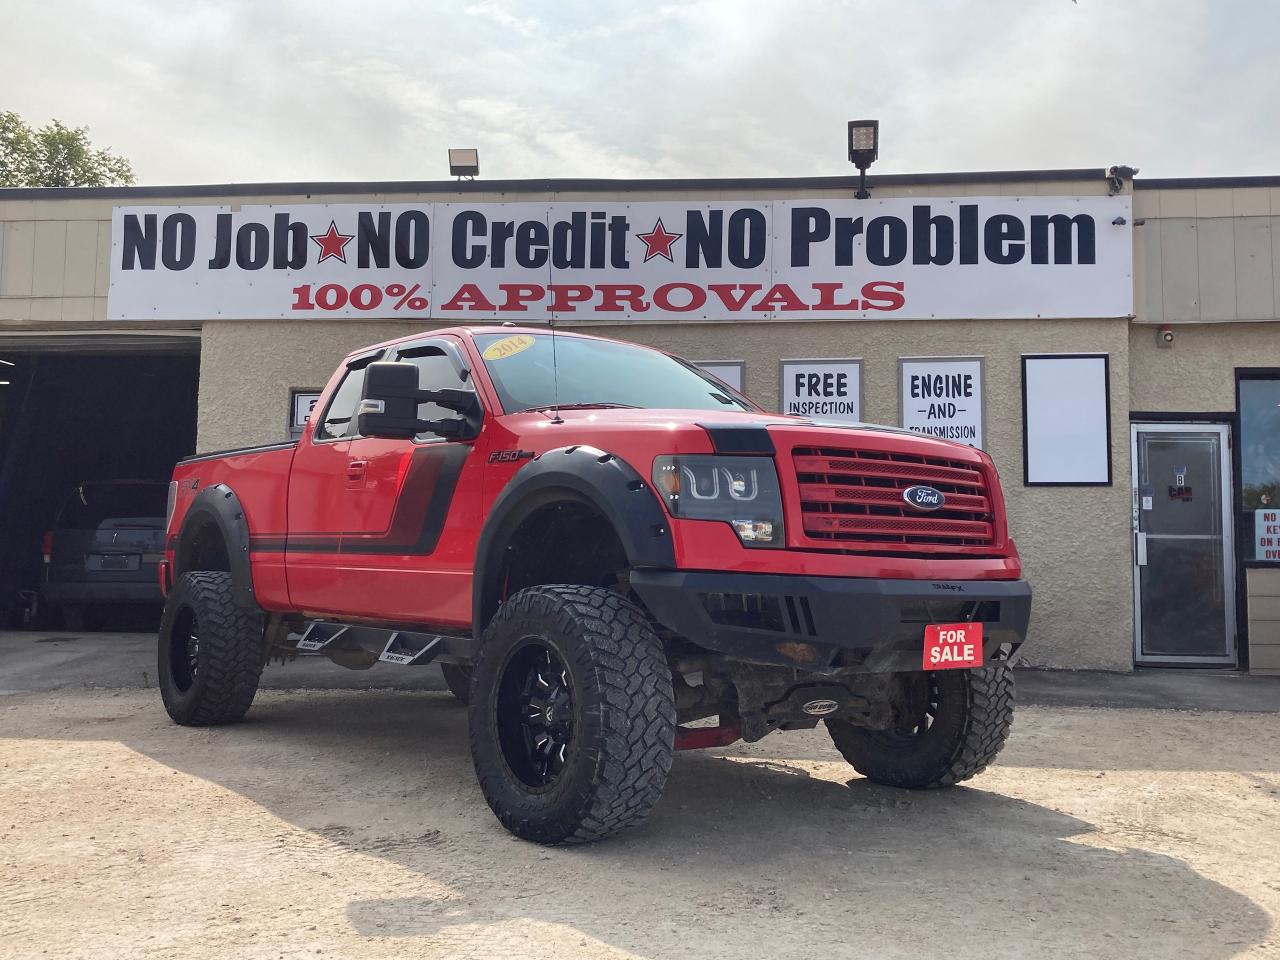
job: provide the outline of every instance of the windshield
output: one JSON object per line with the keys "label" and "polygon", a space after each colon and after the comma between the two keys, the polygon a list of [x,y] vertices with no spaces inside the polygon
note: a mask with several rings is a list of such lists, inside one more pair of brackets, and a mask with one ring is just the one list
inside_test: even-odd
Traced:
{"label": "windshield", "polygon": [[552,336],[548,334],[479,335],[474,338],[506,413],[554,406],[592,405],[707,410],[752,410],[750,405],[694,367],[658,351],[631,344],[566,336],[555,336],[554,359],[558,377],[558,397],[553,369]]}

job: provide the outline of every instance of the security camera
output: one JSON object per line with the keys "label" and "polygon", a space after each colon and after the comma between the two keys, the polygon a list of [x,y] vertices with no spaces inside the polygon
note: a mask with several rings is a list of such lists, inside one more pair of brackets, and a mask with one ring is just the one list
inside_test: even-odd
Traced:
{"label": "security camera", "polygon": [[1164,348],[1172,347],[1174,340],[1174,332],[1171,326],[1165,325],[1158,328],[1157,339],[1157,346]]}
{"label": "security camera", "polygon": [[1139,169],[1135,167],[1123,164],[1111,166],[1108,171],[1108,176],[1124,179],[1132,179],[1139,173]]}
{"label": "security camera", "polygon": [[1117,216],[1111,221],[1112,225],[1121,226],[1126,224],[1127,220],[1122,216]]}

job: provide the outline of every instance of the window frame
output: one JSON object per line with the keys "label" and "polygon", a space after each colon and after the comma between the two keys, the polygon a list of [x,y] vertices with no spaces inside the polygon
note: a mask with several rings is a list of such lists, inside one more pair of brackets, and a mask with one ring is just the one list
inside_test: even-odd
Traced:
{"label": "window frame", "polygon": [[[358,432],[350,435],[339,437],[329,437],[320,435],[334,403],[352,372],[364,368],[383,357],[386,351],[376,350],[349,359],[344,365],[344,372],[325,404],[323,412],[314,424],[310,434],[311,442],[316,445],[347,442],[361,437]],[[351,419],[355,418],[355,408]]]}
{"label": "window frame", "polygon": [[1235,475],[1234,507],[1235,511],[1237,540],[1237,562],[1242,569],[1280,569],[1280,562],[1246,558],[1246,552],[1252,553],[1256,532],[1252,522],[1252,510],[1246,511],[1243,504],[1244,478],[1244,420],[1241,399],[1241,385],[1243,381],[1259,380],[1280,382],[1280,367],[1236,367],[1235,372],[1235,438],[1233,464]]}
{"label": "window frame", "polygon": [[[464,387],[468,387],[475,395],[483,413],[485,408],[484,399],[477,387],[473,371],[457,344],[450,340],[442,338],[431,338],[397,345],[391,353],[395,362],[412,362],[413,357],[408,355],[427,349],[438,349],[453,367]],[[416,434],[410,441],[415,444],[426,444],[442,442],[448,442],[450,438],[432,434]],[[421,378],[418,384],[421,388]]]}

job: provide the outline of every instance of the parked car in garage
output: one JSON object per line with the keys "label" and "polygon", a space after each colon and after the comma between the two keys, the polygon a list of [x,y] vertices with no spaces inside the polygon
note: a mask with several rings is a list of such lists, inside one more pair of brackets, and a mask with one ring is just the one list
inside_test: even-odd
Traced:
{"label": "parked car in garage", "polygon": [[78,630],[91,626],[106,609],[125,605],[162,604],[156,566],[163,557],[167,483],[141,480],[112,480],[80,482],[67,496],[58,511],[52,529],[44,535],[43,551],[44,571],[40,599],[46,611],[59,616],[67,629]]}

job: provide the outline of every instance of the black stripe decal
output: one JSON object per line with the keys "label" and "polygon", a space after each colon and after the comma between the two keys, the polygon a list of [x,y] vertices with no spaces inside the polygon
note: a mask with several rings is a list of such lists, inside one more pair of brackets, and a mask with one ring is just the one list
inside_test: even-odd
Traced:
{"label": "black stripe decal", "polygon": [[251,552],[339,553],[343,555],[428,555],[434,551],[444,527],[462,468],[471,448],[466,444],[434,444],[415,450],[404,482],[399,493],[389,528],[385,533],[343,532],[339,534],[296,532],[253,535],[250,539]]}
{"label": "black stripe decal", "polygon": [[763,426],[747,425],[698,423],[709,435],[715,452],[723,454],[775,455],[775,448],[767,429]]}

